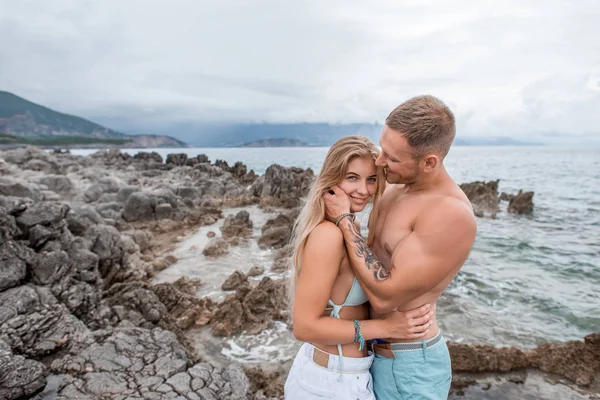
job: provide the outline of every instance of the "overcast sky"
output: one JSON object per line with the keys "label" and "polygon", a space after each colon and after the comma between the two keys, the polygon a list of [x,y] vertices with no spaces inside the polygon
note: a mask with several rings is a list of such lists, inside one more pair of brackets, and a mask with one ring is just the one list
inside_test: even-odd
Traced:
{"label": "overcast sky", "polygon": [[442,98],[457,115],[460,136],[524,136],[555,138],[561,136],[600,137],[600,1],[436,1],[432,2],[414,1],[246,1],[54,0],[50,1],[0,0],[0,88],[60,111],[131,127],[194,121],[285,122],[382,122],[392,108],[413,95],[428,93]]}

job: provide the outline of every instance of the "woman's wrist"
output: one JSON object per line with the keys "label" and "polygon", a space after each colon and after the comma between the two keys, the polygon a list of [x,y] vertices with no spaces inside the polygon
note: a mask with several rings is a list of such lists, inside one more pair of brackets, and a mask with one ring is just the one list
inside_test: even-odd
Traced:
{"label": "woman's wrist", "polygon": [[381,319],[373,319],[371,320],[360,320],[362,334],[365,340],[369,340],[379,338],[383,338],[390,337],[391,329],[387,320]]}

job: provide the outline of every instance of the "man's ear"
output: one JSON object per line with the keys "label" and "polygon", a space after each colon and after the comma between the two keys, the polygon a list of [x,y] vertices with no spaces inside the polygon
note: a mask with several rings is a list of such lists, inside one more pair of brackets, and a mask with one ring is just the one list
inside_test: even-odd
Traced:
{"label": "man's ear", "polygon": [[435,154],[429,154],[424,157],[423,162],[424,160],[424,172],[431,172],[435,170],[439,164],[439,156]]}

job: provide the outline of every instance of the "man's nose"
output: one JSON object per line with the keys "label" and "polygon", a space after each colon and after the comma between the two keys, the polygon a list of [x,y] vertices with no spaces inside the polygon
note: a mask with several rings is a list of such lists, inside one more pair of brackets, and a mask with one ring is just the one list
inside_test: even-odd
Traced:
{"label": "man's nose", "polygon": [[375,165],[378,167],[384,167],[385,162],[384,158],[382,154],[380,154],[375,161]]}

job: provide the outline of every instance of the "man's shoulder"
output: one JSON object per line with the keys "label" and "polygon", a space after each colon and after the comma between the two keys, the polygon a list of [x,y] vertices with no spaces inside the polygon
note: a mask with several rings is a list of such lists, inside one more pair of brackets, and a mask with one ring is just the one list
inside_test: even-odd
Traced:
{"label": "man's shoulder", "polygon": [[419,219],[429,221],[439,226],[445,223],[452,224],[462,224],[463,226],[476,228],[476,219],[471,204],[468,199],[451,194],[440,196],[428,205],[430,206],[423,210],[419,216]]}

